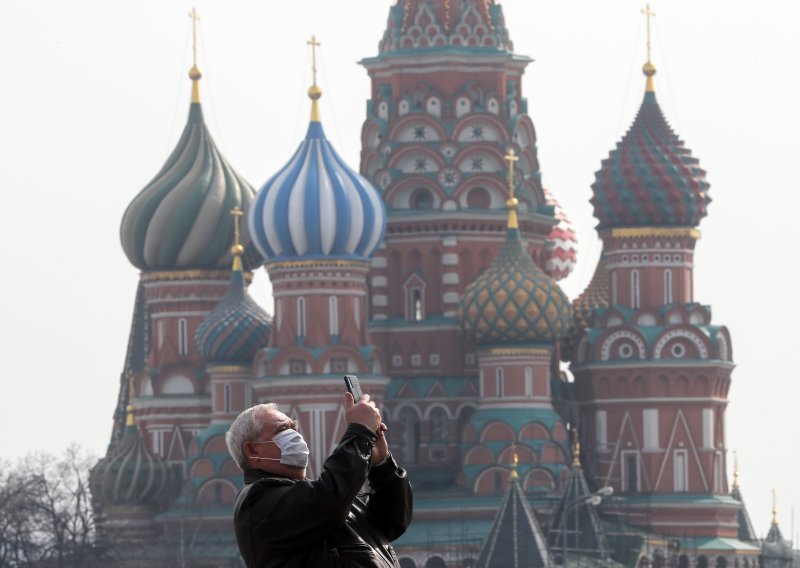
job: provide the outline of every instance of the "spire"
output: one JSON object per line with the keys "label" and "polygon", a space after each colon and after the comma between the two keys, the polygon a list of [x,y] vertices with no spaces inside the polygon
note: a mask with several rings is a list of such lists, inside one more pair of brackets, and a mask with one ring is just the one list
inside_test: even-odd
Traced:
{"label": "spire", "polygon": [[488,568],[506,568],[510,566],[525,566],[533,568],[545,568],[553,565],[553,560],[548,549],[547,542],[538,521],[520,484],[519,476],[516,471],[517,455],[514,450],[514,460],[508,486],[489,533],[481,548],[477,565]]}
{"label": "spire", "polygon": [[231,248],[231,252],[233,259],[232,270],[241,272],[243,270],[242,265],[241,257],[244,252],[244,248],[240,242],[240,219],[243,214],[243,212],[237,204],[230,212],[234,220],[234,243]]}
{"label": "spire", "polygon": [[572,465],[573,468],[581,468],[580,453],[580,445],[577,426],[572,429],[572,444],[571,444],[573,460]]}
{"label": "spire", "polygon": [[642,70],[647,79],[646,88],[646,92],[651,93],[655,93],[653,78],[656,72],[656,68],[652,62],[651,33],[651,27],[652,19],[656,14],[650,8],[649,2],[641,11],[647,18],[647,61],[644,65]]}
{"label": "spire", "polygon": [[517,229],[518,225],[517,210],[519,203],[518,199],[515,196],[515,181],[514,177],[515,163],[520,159],[516,156],[513,148],[509,148],[505,158],[509,165],[508,176],[509,198],[506,203],[509,209],[508,224],[508,229]]}
{"label": "spire", "polygon": [[771,526],[775,527],[778,525],[777,514],[777,506],[776,493],[774,489],[772,491],[772,513]]}
{"label": "spire", "polygon": [[772,493],[772,514],[771,525],[765,540],[770,543],[784,544],[783,536],[778,523],[777,516],[777,503],[775,490],[773,488]]}
{"label": "spire", "polygon": [[320,118],[318,106],[318,100],[322,95],[322,91],[317,84],[317,71],[316,48],[322,45],[317,41],[316,36],[312,36],[312,38],[306,43],[312,47],[312,73],[313,81],[311,86],[308,91],[308,97],[312,100],[311,119],[310,117],[311,122],[320,122]]}
{"label": "spire", "polygon": [[739,489],[740,485],[739,480],[739,474],[740,474],[739,470],[738,453],[734,450],[734,468],[732,489],[735,490]]}
{"label": "spire", "polygon": [[189,72],[189,76],[192,81],[192,92],[191,103],[200,103],[199,88],[199,81],[202,76],[202,74],[197,66],[197,39],[196,35],[197,27],[197,22],[201,19],[197,13],[196,8],[192,8],[192,10],[188,15],[192,20],[192,43],[193,65]]}

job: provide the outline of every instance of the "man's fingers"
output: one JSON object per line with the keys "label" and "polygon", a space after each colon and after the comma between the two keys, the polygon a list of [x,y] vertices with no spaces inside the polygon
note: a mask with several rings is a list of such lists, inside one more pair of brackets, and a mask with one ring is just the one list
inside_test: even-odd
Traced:
{"label": "man's fingers", "polygon": [[345,402],[344,400],[345,408],[346,410],[352,408],[355,404],[352,394],[348,392],[345,392],[344,397],[345,395]]}

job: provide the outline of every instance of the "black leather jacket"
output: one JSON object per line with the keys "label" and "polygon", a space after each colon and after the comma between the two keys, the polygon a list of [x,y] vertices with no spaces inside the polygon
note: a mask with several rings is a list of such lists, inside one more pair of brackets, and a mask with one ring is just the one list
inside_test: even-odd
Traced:
{"label": "black leather jacket", "polygon": [[[237,497],[234,516],[235,530],[239,549],[248,568],[293,567],[359,567],[400,568],[390,542],[402,535],[412,519],[412,492],[406,473],[391,456],[384,464],[370,469],[371,450],[376,438],[374,432],[359,424],[350,424],[338,446],[324,464],[324,470],[317,480],[298,481],[276,476],[260,470],[246,469],[244,475],[246,484]],[[370,491],[363,501],[357,494],[368,478]]]}

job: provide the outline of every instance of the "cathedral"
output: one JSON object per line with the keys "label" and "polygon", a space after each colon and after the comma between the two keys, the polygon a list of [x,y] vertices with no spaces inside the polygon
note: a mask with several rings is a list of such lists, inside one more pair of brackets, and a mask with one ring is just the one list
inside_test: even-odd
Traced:
{"label": "cathedral", "polygon": [[[272,401],[295,420],[311,447],[309,474],[315,477],[344,431],[342,374],[357,374],[364,390],[377,400],[390,431],[390,447],[415,486],[414,521],[395,546],[402,568],[601,566],[708,568],[787,568],[795,557],[774,516],[767,539],[756,537],[726,447],[725,415],[734,367],[731,334],[711,318],[711,307],[694,297],[694,251],[710,201],[705,171],[665,119],[656,96],[656,68],[647,52],[642,103],[628,131],[601,162],[589,195],[603,249],[590,283],[578,298],[570,300],[557,284],[577,265],[577,236],[555,196],[542,186],[536,132],[523,91],[523,75],[531,59],[515,52],[501,5],[493,0],[398,0],[391,6],[377,52],[361,61],[371,81],[364,122],[360,165],[346,164],[326,136],[316,75],[308,91],[310,119],[301,145],[255,189],[218,150],[202,116],[200,69],[194,61],[187,123],[167,162],[124,211],[120,231],[122,250],[140,274],[108,451],[91,472],[98,541],[115,550],[114,566],[242,567],[232,529],[232,506],[243,476],[227,452],[224,435],[235,416],[253,404]],[[264,266],[274,289],[269,313],[248,294],[253,271]]]}

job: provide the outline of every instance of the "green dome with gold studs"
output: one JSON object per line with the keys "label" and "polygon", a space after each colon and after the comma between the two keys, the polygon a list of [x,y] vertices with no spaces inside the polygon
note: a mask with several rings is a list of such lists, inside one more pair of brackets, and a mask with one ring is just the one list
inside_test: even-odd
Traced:
{"label": "green dome with gold studs", "polygon": [[477,345],[534,344],[552,344],[560,340],[569,330],[572,316],[571,303],[560,287],[535,264],[522,245],[518,228],[509,228],[503,248],[491,266],[464,290],[457,315],[464,330]]}

